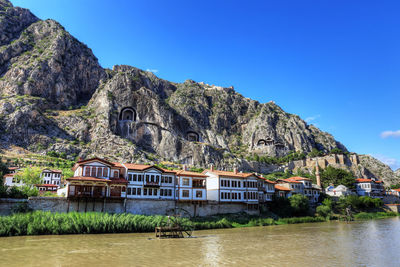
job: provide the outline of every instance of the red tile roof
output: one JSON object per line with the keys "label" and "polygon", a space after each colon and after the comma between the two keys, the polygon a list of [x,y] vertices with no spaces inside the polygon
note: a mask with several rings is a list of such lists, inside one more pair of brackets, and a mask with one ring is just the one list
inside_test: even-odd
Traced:
{"label": "red tile roof", "polygon": [[51,184],[36,184],[37,188],[38,186],[43,187],[59,187],[57,185]]}
{"label": "red tile roof", "polygon": [[112,162],[112,163],[115,167],[124,168],[124,166],[120,163],[116,162]]}
{"label": "red tile roof", "polygon": [[290,183],[302,183],[302,182],[295,180],[293,180],[289,178],[285,179],[281,179],[277,181],[282,181]]}
{"label": "red tile roof", "polygon": [[16,175],[16,173],[12,173],[10,174],[6,174],[3,176],[4,178],[7,177],[12,177]]}
{"label": "red tile roof", "polygon": [[208,172],[213,173],[219,176],[229,177],[242,178],[247,178],[251,176],[255,176],[255,174],[253,173],[246,173],[236,172],[238,173],[226,171],[214,170],[213,171],[209,170],[204,170],[203,173],[204,173]]}
{"label": "red tile roof", "polygon": [[274,186],[276,190],[283,191],[291,191],[291,189],[278,185],[276,185]]}
{"label": "red tile roof", "polygon": [[158,167],[153,165],[138,164],[124,163],[123,165],[130,170],[137,170],[142,171],[153,167],[154,168],[158,169],[162,171],[163,170]]}
{"label": "red tile roof", "polygon": [[162,168],[161,168],[164,173],[171,173],[175,174],[179,171],[177,170],[170,170]]}
{"label": "red tile roof", "polygon": [[372,182],[372,180],[371,179],[359,178],[354,180],[357,182]]}
{"label": "red tile roof", "polygon": [[176,170],[176,175],[179,176],[186,176],[193,177],[206,178],[207,176],[201,173],[193,172],[192,171],[178,170],[177,172]]}
{"label": "red tile roof", "polygon": [[256,176],[259,178],[263,180],[268,183],[272,184],[276,184],[276,182],[269,180],[261,176]]}
{"label": "red tile roof", "polygon": [[292,180],[301,181],[306,180],[311,181],[311,179],[302,177],[295,176],[297,177],[293,177],[287,178]]}

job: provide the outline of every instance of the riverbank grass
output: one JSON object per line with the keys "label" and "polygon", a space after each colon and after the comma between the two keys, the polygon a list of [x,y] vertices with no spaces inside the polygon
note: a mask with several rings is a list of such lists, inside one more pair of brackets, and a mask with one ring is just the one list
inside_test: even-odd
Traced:
{"label": "riverbank grass", "polygon": [[[38,211],[26,213],[18,213],[8,216],[0,216],[0,236],[44,235],[55,234],[53,235],[68,234],[89,234],[112,233],[128,233],[153,232],[156,227],[165,224],[168,220],[168,216],[155,216],[135,215],[126,213],[122,214],[114,214],[94,212],[80,213],[76,212],[64,213],[57,213]],[[262,217],[249,215],[243,214],[231,214],[194,218],[190,220],[186,218],[178,218],[180,224],[189,229],[196,230],[246,227],[304,223],[319,222],[324,222],[328,220],[326,217],[303,217],[281,218]],[[376,219],[397,216],[399,214],[392,212],[385,212],[367,213],[363,212],[354,216],[356,220]]]}

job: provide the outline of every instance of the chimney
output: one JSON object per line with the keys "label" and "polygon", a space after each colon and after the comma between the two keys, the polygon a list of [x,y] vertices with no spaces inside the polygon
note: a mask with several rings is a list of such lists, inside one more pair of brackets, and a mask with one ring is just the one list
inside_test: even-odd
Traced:
{"label": "chimney", "polygon": [[214,171],[214,167],[212,163],[210,166],[210,171],[213,172]]}
{"label": "chimney", "polygon": [[183,166],[183,170],[186,171],[187,171],[187,165],[185,163]]}
{"label": "chimney", "polygon": [[234,173],[237,174],[238,174],[238,171],[236,167],[234,167]]}
{"label": "chimney", "polygon": [[319,170],[318,161],[316,161],[316,173],[315,171],[317,184],[320,188],[322,188],[321,183]]}

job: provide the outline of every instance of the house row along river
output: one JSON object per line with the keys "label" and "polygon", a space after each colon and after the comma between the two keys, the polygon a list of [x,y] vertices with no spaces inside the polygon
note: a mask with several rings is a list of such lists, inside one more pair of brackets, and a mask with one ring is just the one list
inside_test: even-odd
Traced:
{"label": "house row along river", "polygon": [[397,255],[400,251],[400,217],[386,219],[347,223],[343,222],[334,222],[243,228],[200,231],[195,232],[195,238],[175,239],[155,239],[153,234],[112,234],[90,235],[41,236],[8,237],[0,238],[0,253],[1,257],[0,266],[145,266],[327,266],[400,266],[400,259]]}

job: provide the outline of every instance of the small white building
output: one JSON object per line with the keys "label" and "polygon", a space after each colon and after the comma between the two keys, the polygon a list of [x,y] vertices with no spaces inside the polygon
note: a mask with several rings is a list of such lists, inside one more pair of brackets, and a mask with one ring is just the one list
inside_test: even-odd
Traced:
{"label": "small white building", "polygon": [[128,163],[124,163],[120,164],[126,169],[126,178],[128,182],[127,193],[127,198],[148,199],[174,199],[174,193],[175,173],[172,171],[165,170],[153,165],[133,164]]}
{"label": "small white building", "polygon": [[258,210],[259,199],[258,192],[258,183],[257,185],[258,176],[253,173],[246,173],[238,172],[235,168],[234,172],[214,170],[212,167],[210,170],[205,170],[203,174],[207,175],[207,200],[217,201],[221,203],[246,203],[248,210]]}
{"label": "small white building", "polygon": [[15,186],[21,186],[23,185],[22,181],[18,181],[18,180],[15,176],[18,171],[20,171],[20,168],[18,167],[9,167],[8,170],[8,174],[5,174],[3,177],[3,184],[6,186],[10,186],[8,187]]}
{"label": "small white building", "polygon": [[380,181],[369,179],[359,178],[355,180],[356,193],[360,196],[368,196],[376,198],[383,198],[384,194],[384,190],[383,186],[382,181]]}
{"label": "small white building", "polygon": [[338,197],[350,195],[352,194],[352,191],[347,188],[347,187],[343,185],[339,185],[336,187],[333,186],[333,185],[329,185],[331,186],[326,187],[325,192],[327,195],[334,197]]}
{"label": "small white building", "polygon": [[19,187],[24,185],[22,181],[17,179],[15,176],[16,173],[8,173],[10,174],[5,174],[3,177],[3,182],[5,186],[9,186],[10,187],[15,186]]}
{"label": "small white building", "polygon": [[57,188],[60,188],[62,177],[62,171],[60,170],[55,170],[43,169],[41,175],[42,183],[48,185],[57,185]]}
{"label": "small white building", "polygon": [[304,194],[304,186],[303,182],[288,178],[286,179],[278,179],[277,181],[277,185],[281,186],[279,187],[284,187],[290,189],[291,191],[291,195],[298,194]]}
{"label": "small white building", "polygon": [[314,204],[318,202],[321,190],[322,189],[318,186],[312,184],[312,180],[308,178],[300,177],[289,177],[291,178],[277,180],[277,184],[281,187],[284,187],[290,189],[290,194],[292,195],[297,194],[301,194],[307,196],[311,204]]}
{"label": "small white building", "polygon": [[272,201],[275,194],[275,186],[276,182],[271,181],[261,176],[258,176],[258,187],[259,201],[260,203]]}
{"label": "small white building", "polygon": [[207,176],[203,174],[195,172],[185,170],[176,171],[176,200],[180,202],[184,201],[197,202],[203,202],[207,201]]}

